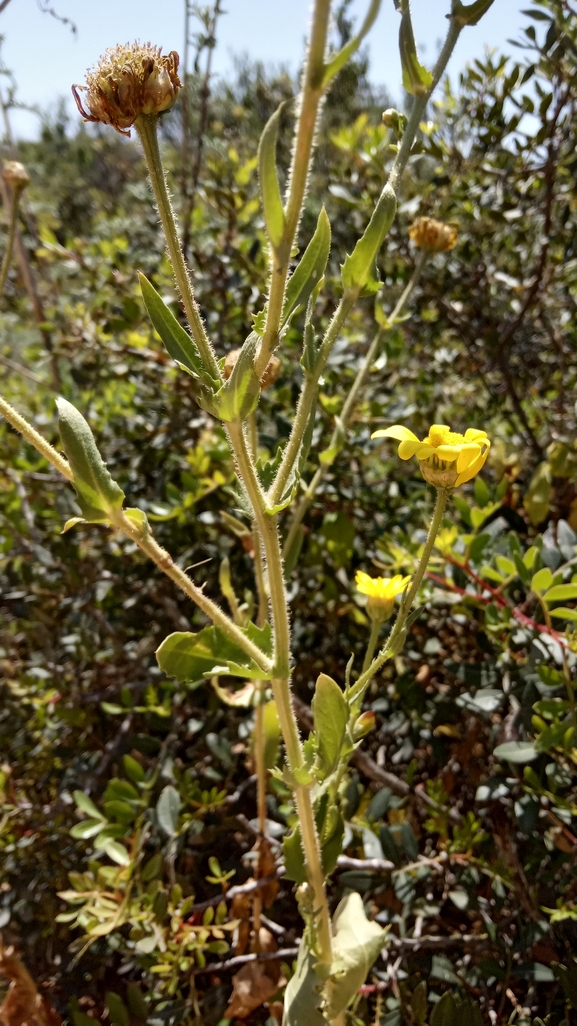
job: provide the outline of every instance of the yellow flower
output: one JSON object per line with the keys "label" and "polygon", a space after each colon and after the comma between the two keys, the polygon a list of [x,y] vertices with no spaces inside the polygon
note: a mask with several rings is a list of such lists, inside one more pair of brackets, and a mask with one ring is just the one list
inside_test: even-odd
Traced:
{"label": "yellow flower", "polygon": [[482,468],[486,461],[490,447],[490,442],[485,431],[469,428],[464,435],[451,431],[447,425],[432,425],[426,438],[420,441],[414,433],[402,425],[395,426],[375,432],[372,437],[390,437],[399,441],[398,454],[401,459],[407,460],[416,455],[420,462],[420,466],[423,477],[437,488],[451,488],[456,487],[472,479]]}
{"label": "yellow flower", "polygon": [[454,226],[426,217],[421,217],[409,228],[409,236],[416,246],[428,252],[436,253],[450,251],[455,247],[457,240],[457,231]]}
{"label": "yellow flower", "polygon": [[[129,135],[129,129],[141,114],[160,113],[172,108],[182,84],[177,76],[179,57],[175,50],[163,56],[160,48],[148,43],[116,46],[106,51],[95,68],[88,72],[85,86],[73,86],[72,91],[79,111],[85,121],[111,124],[120,134]],[[85,92],[86,111],[78,90]]]}
{"label": "yellow flower", "polygon": [[411,580],[410,576],[404,577],[397,575],[390,579],[381,577],[373,578],[361,571],[357,571],[355,578],[357,590],[368,597],[366,609],[372,619],[382,621],[388,620],[393,612],[395,598],[407,588]]}

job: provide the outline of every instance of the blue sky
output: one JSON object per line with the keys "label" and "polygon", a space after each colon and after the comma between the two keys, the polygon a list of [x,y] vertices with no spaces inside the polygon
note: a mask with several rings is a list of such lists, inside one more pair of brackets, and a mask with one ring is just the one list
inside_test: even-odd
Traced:
{"label": "blue sky", "polygon": [[[48,108],[61,96],[70,97],[70,83],[83,81],[85,71],[108,46],[138,38],[159,44],[168,49],[182,50],[184,1],[180,0],[50,0],[50,5],[76,23],[78,30],[76,37],[64,26],[39,9],[38,0],[13,0],[0,16],[0,32],[4,38],[1,52],[4,63],[14,74],[18,83],[18,97],[23,103]],[[298,66],[308,23],[311,0],[225,0],[226,15],[221,18],[218,44],[215,56],[215,72],[224,76],[230,68],[233,54],[246,53],[255,58],[274,63],[286,62],[293,70]],[[521,9],[528,6],[527,0],[494,0],[493,6],[478,26],[464,30],[451,64],[453,75],[488,46],[510,50],[506,39],[517,37],[523,20]],[[397,45],[398,19],[392,0],[383,0],[382,10],[370,37],[371,74],[374,81],[385,83],[394,97],[400,97],[400,70]],[[440,40],[446,29],[445,15],[450,7],[450,0],[412,0],[415,33],[425,64],[433,61]],[[26,112],[13,112],[12,119],[16,134],[32,137],[37,133],[38,119]],[[368,0],[354,0],[352,10],[360,18],[367,7]]]}

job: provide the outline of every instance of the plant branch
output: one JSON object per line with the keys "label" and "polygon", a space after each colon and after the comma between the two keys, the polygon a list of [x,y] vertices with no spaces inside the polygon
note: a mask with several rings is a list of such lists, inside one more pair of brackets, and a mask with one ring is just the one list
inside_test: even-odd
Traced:
{"label": "plant branch", "polygon": [[[379,328],[369,348],[346,399],[339,417],[341,427],[346,429],[352,417],[358,398],[377,356],[387,329]],[[334,459],[320,464],[293,514],[283,549],[285,559],[291,550],[299,528],[322,482],[336,458],[336,453]],[[416,286],[426,262],[428,255],[423,249],[418,257],[411,277],[388,319],[388,325],[392,328],[405,309],[406,305]],[[337,429],[334,430],[328,449],[336,448],[338,441]]]}
{"label": "plant branch", "polygon": [[211,342],[206,332],[195,297],[188,269],[185,262],[180,243],[174,215],[159,151],[157,131],[158,114],[150,115],[140,114],[135,123],[144,152],[154,193],[166,240],[168,252],[189,323],[194,339],[207,370],[217,381],[221,380],[221,374]]}
{"label": "plant branch", "polygon": [[0,412],[12,427],[18,432],[47,460],[69,481],[73,483],[73,473],[69,464],[23,417],[0,396]]}

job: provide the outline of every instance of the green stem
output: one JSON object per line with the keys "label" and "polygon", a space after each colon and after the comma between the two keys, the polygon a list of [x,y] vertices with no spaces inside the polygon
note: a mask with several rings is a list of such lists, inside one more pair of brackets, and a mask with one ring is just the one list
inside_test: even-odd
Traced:
{"label": "green stem", "polygon": [[371,664],[378,641],[382,626],[382,621],[373,620],[372,623],[370,636],[365,655],[362,671],[365,672]]}
{"label": "green stem", "polygon": [[49,462],[66,478],[71,482],[73,481],[73,472],[67,461],[12,407],[0,395],[0,412],[12,427],[18,432]]}
{"label": "green stem", "polygon": [[17,218],[19,203],[21,192],[21,188],[14,187],[13,189],[6,247],[0,271],[0,298],[3,294],[11,261],[16,234]]}
{"label": "green stem", "polygon": [[[376,358],[386,329],[379,328],[352,385],[339,417],[342,426],[346,428],[351,418],[359,396]],[[290,552],[300,526],[324,478],[332,466],[332,462],[319,465],[311,481],[305,490],[293,515],[283,548],[284,557]],[[388,319],[388,325],[393,326],[402,313],[419,279],[429,254],[422,250],[417,259],[413,273]],[[335,446],[337,442],[337,433],[335,428],[328,448]]]}
{"label": "green stem", "polygon": [[299,103],[299,114],[295,133],[285,212],[285,227],[281,243],[271,254],[271,280],[266,312],[266,321],[262,340],[255,364],[255,370],[258,377],[262,376],[277,342],[290,259],[302,212],[312,154],[319,107],[324,92],[323,83],[331,0],[316,0],[313,12],[311,32]]}
{"label": "green stem", "polygon": [[135,123],[144,152],[157,205],[163,227],[170,259],[192,333],[197,346],[207,370],[217,381],[221,381],[221,374],[211,342],[206,332],[195,297],[188,270],[183,255],[159,149],[157,132],[158,114],[140,114]]}
{"label": "green stem", "polygon": [[308,374],[297,405],[292,431],[284,452],[282,461],[268,496],[268,500],[271,506],[277,504],[282,496],[299,452],[306,427],[316,401],[318,382],[339,333],[354,303],[350,296],[345,296],[340,302],[325,335],[313,370]]}
{"label": "green stem", "polygon": [[252,659],[267,676],[272,672],[272,664],[264,654],[223,611],[196,586],[188,576],[174,561],[168,552],[159,545],[151,535],[144,535],[125,514],[123,510],[118,510],[110,517],[112,525],[132,540],[157,566],[164,573],[173,580],[182,591],[204,612],[207,617]]}
{"label": "green stem", "polygon": [[[242,423],[237,421],[228,425],[229,435],[240,473],[248,494],[263,543],[266,556],[274,634],[273,678],[271,684],[284,740],[289,768],[293,773],[304,765],[304,759],[300,737],[292,702],[290,686],[290,637],[289,616],[284,581],[282,556],[276,518],[266,514],[266,500],[261,488],[246,440]],[[332,960],[331,927],[320,849],[309,788],[298,784],[295,787],[295,797],[309,880],[313,893],[314,907],[318,915],[317,938],[319,961],[329,965]]]}
{"label": "green stem", "polygon": [[413,602],[425,574],[437,535],[440,530],[450,491],[445,489],[438,489],[436,503],[426,542],[416,571],[409,588],[402,601],[396,622],[386,643],[378,655],[362,673],[349,692],[349,702],[360,700],[366,688],[375,674],[388,659],[398,654],[404,642],[404,634],[406,622]]}

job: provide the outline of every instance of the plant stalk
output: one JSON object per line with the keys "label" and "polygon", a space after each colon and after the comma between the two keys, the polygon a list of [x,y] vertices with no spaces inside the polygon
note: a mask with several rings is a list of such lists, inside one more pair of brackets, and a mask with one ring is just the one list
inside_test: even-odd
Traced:
{"label": "plant stalk", "polygon": [[0,297],[3,295],[9,269],[11,262],[15,239],[19,204],[22,189],[17,188],[13,188],[12,193],[12,200],[10,208],[10,213],[6,246],[0,270]]}
{"label": "plant stalk", "polygon": [[294,139],[293,151],[285,210],[285,230],[279,247],[271,251],[271,279],[264,332],[255,363],[257,378],[262,376],[277,342],[290,259],[301,216],[310,167],[319,108],[324,91],[323,81],[331,0],[316,0],[313,12],[310,40],[299,102],[299,114]]}
{"label": "plant stalk", "polygon": [[49,462],[69,481],[73,483],[73,472],[67,461],[58,453],[56,449],[52,446],[12,407],[0,395],[0,412],[12,427],[18,432]]}
{"label": "plant stalk", "polygon": [[[290,690],[290,627],[283,572],[283,563],[276,517],[266,514],[266,500],[259,483],[241,421],[228,424],[228,430],[240,473],[248,494],[263,543],[266,556],[274,636],[273,677],[271,684],[284,741],[289,768],[293,773],[304,765],[304,758]],[[317,941],[319,961],[329,966],[332,960],[331,926],[320,849],[309,788],[297,783],[295,787],[295,797],[309,881],[313,894],[314,908],[317,914]]]}
{"label": "plant stalk", "polygon": [[349,692],[349,702],[360,699],[366,688],[375,674],[388,659],[395,656],[402,647],[406,622],[413,602],[425,574],[437,535],[441,527],[450,491],[446,489],[438,489],[435,507],[433,516],[424,548],[411,584],[402,601],[396,621],[386,643],[377,656],[362,673]]}
{"label": "plant stalk", "polygon": [[158,114],[140,114],[135,123],[144,152],[154,193],[166,240],[169,255],[179,290],[193,336],[203,361],[208,371],[217,381],[221,381],[221,374],[211,342],[206,332],[195,297],[190,277],[182,251],[159,149],[157,132]]}
{"label": "plant stalk", "polygon": [[[383,337],[387,329],[380,328],[377,332],[348,394],[339,417],[342,427],[347,427],[354,411],[358,398],[379,351]],[[324,478],[332,466],[333,460],[319,465],[311,481],[304,491],[299,503],[293,514],[283,548],[285,558],[290,552],[299,528]],[[401,315],[420,277],[428,256],[425,251],[420,251],[411,277],[388,319],[388,323],[392,327]],[[329,444],[329,449],[337,444],[336,428]]]}

